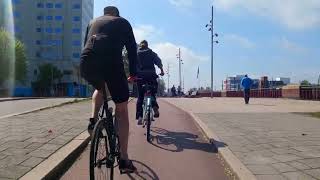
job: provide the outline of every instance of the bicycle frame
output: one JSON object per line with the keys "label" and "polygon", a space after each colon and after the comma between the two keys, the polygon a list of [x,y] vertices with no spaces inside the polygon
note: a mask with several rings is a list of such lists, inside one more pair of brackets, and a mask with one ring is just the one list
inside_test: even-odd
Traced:
{"label": "bicycle frame", "polygon": [[144,95],[144,99],[143,106],[144,106],[143,111],[144,118],[143,118],[145,121],[147,113],[150,113],[148,112],[152,113],[152,102],[153,98],[151,92],[151,88],[153,88],[149,85],[145,85],[145,90],[146,88],[145,92],[146,91]]}
{"label": "bicycle frame", "polygon": [[120,159],[120,155],[119,151],[120,149],[120,145],[121,144],[117,143],[118,137],[118,131],[117,133],[118,127],[118,123],[116,119],[114,118],[113,113],[113,109],[108,107],[108,100],[106,91],[104,89],[103,93],[104,91],[103,98],[104,96],[103,112],[104,110],[106,114],[106,118],[103,118],[104,113],[102,113],[102,115],[100,118],[104,119],[105,125],[105,129],[107,130],[107,134],[110,148],[110,154],[108,158],[111,164],[109,164],[110,166],[114,164],[116,158]]}

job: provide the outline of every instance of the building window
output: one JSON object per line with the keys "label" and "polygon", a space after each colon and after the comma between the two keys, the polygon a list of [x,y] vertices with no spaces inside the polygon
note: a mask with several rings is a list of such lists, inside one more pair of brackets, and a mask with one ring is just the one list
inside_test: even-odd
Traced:
{"label": "building window", "polygon": [[82,43],[78,40],[74,40],[72,43],[73,46],[80,46],[81,44]]}
{"label": "building window", "polygon": [[15,4],[19,4],[21,0],[12,0],[12,3]]}
{"label": "building window", "polygon": [[36,32],[41,32],[43,30],[40,28],[36,28]]}
{"label": "building window", "polygon": [[13,12],[13,16],[16,18],[20,18],[20,16],[21,16],[19,12]]}
{"label": "building window", "polygon": [[52,45],[59,46],[63,43],[62,42],[61,40],[52,40],[51,43]]}
{"label": "building window", "polygon": [[63,16],[55,16],[55,20],[58,21],[59,21],[63,20]]}
{"label": "building window", "polygon": [[46,8],[53,8],[53,3],[47,3],[46,6]]}
{"label": "building window", "polygon": [[46,20],[53,20],[53,16],[46,16]]}
{"label": "building window", "polygon": [[44,8],[44,4],[42,3],[37,3],[37,8]]}
{"label": "building window", "polygon": [[14,30],[17,34],[18,33],[22,31],[21,30],[20,27],[16,26],[15,25]]}
{"label": "building window", "polygon": [[80,58],[80,54],[78,53],[73,53],[72,57],[73,55],[73,58]]}
{"label": "building window", "polygon": [[41,57],[41,53],[40,52],[36,52],[36,57]]}
{"label": "building window", "polygon": [[36,74],[37,76],[38,72],[35,68],[34,73],[35,76]]}
{"label": "building window", "polygon": [[43,16],[39,16],[41,15],[37,16],[37,20],[43,20]]}
{"label": "building window", "polygon": [[62,29],[60,28],[55,28],[55,33],[61,33],[62,31]]}
{"label": "building window", "polygon": [[41,45],[41,41],[40,40],[36,40],[36,44],[39,45]]}
{"label": "building window", "polygon": [[72,9],[80,9],[81,8],[80,4],[73,4]]}
{"label": "building window", "polygon": [[73,21],[80,21],[80,17],[78,16],[74,16],[73,19]]}
{"label": "building window", "polygon": [[80,29],[78,28],[74,28],[73,30],[72,28],[72,33],[79,34],[80,33]]}
{"label": "building window", "polygon": [[49,33],[53,33],[53,29],[51,28],[46,28],[46,32]]}
{"label": "building window", "polygon": [[62,3],[56,3],[55,6],[55,8],[59,8],[58,9],[62,8]]}

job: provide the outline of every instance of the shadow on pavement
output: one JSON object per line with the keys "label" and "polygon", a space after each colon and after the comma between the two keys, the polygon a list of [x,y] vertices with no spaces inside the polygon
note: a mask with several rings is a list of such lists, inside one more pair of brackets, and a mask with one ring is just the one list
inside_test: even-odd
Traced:
{"label": "shadow on pavement", "polygon": [[131,174],[127,174],[128,177],[132,180],[159,180],[159,177],[157,175],[150,167],[143,163],[139,161],[135,160],[133,160],[133,164],[137,167],[138,171],[138,172]]}
{"label": "shadow on pavement", "polygon": [[262,106],[269,107],[267,106],[273,107],[271,106],[275,106],[277,105],[272,105],[268,104],[270,105],[266,104],[250,104],[248,105],[255,106]]}
{"label": "shadow on pavement", "polygon": [[[185,149],[191,149],[203,151],[211,153],[217,153],[216,149],[211,143],[203,142],[197,135],[185,132],[177,132],[169,131],[165,129],[161,128],[153,127],[151,131],[152,140],[151,144],[161,149],[173,152],[181,152]],[[222,146],[225,143],[221,143]]]}

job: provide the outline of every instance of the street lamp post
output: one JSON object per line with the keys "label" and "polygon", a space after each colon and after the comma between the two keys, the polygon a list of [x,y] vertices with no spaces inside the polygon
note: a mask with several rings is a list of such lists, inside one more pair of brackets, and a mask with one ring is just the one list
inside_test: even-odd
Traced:
{"label": "street lamp post", "polygon": [[167,67],[168,65],[167,72],[167,77],[168,85],[167,83],[168,89],[168,95],[170,92],[170,83],[169,85],[170,81],[170,66],[168,62],[168,64]]}
{"label": "street lamp post", "polygon": [[177,55],[177,56],[179,63],[179,83],[180,89],[182,85],[181,76],[181,62],[182,64],[181,55],[181,51],[179,47],[179,51]]}
{"label": "street lamp post", "polygon": [[216,33],[214,33],[213,26],[213,5],[212,7],[211,18],[210,23],[206,25],[207,29],[209,27],[208,31],[211,31],[211,98],[213,98],[213,44],[216,43],[217,43],[218,45],[219,41],[214,41],[214,37],[218,37],[218,34]]}

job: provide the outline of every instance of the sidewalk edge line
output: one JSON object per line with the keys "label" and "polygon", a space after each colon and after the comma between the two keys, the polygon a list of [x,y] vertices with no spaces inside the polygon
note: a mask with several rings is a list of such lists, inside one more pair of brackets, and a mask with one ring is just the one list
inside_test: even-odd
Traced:
{"label": "sidewalk edge line", "polygon": [[225,147],[221,147],[221,141],[217,135],[212,131],[209,128],[205,123],[192,112],[184,109],[176,105],[165,99],[164,100],[164,101],[186,113],[192,117],[192,118],[212,144],[217,148],[218,152],[223,158],[225,160],[232,170],[240,180],[256,180],[256,178],[248,168],[237,158],[227,146]]}
{"label": "sidewalk edge line", "polygon": [[30,110],[29,110],[22,112],[10,114],[2,116],[0,116],[0,120],[1,119],[7,118],[15,116],[23,115],[36,112],[45,110],[58,107],[65,105],[71,104],[74,103],[78,103],[86,100],[89,98],[79,99],[75,98],[75,99],[69,101],[63,102],[59,104],[52,105],[40,107],[41,108],[37,108]]}
{"label": "sidewalk edge line", "polygon": [[83,151],[89,142],[90,138],[90,137],[86,130],[83,132],[68,143],[62,147],[57,151],[30,171],[20,178],[20,180],[54,179],[62,175],[62,174],[66,169],[66,167],[70,165],[70,162],[74,162],[73,160],[77,158]]}
{"label": "sidewalk edge line", "polygon": [[14,97],[12,98],[0,99],[0,102],[14,101],[23,100],[38,99],[45,99],[45,97]]}

